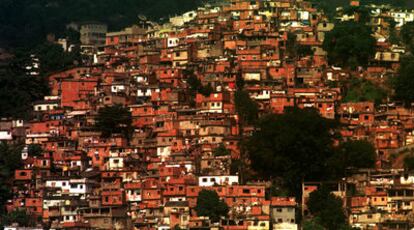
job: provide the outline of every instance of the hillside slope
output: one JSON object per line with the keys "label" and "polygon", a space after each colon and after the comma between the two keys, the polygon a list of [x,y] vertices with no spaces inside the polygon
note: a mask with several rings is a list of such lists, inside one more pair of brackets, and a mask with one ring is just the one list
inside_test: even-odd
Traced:
{"label": "hillside slope", "polygon": [[93,20],[107,23],[110,30],[116,30],[132,24],[137,21],[138,15],[144,15],[153,20],[158,20],[164,18],[193,9],[202,4],[203,0],[119,0],[115,1],[111,0],[101,0],[97,1],[83,0],[2,0],[0,6],[0,44],[4,47],[9,47],[30,46],[38,43],[43,40],[48,33],[54,33],[58,35],[63,32],[66,24],[73,21],[78,22]]}

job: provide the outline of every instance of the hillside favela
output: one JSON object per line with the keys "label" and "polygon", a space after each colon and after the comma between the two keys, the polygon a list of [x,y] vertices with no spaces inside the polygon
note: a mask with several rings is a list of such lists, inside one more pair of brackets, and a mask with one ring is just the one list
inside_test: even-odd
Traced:
{"label": "hillside favela", "polygon": [[92,230],[114,229],[149,230],[398,230],[414,229],[414,0],[89,0],[0,0],[0,227],[9,230],[71,229]]}

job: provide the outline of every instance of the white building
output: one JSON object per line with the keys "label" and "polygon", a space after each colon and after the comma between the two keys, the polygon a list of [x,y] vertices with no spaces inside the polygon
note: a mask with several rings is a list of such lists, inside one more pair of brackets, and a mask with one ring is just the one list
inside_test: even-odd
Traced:
{"label": "white building", "polygon": [[397,24],[396,23],[396,27],[401,27],[407,23],[409,22],[413,22],[414,20],[414,11],[402,10],[395,10],[391,12],[391,16]]}
{"label": "white building", "polygon": [[199,184],[199,186],[204,187],[210,187],[216,185],[227,185],[238,184],[239,182],[239,178],[238,176],[234,176],[229,175],[225,176],[201,176],[198,178]]}
{"label": "white building", "polygon": [[0,130],[0,141],[9,141],[13,140],[13,136],[11,131],[9,130]]}
{"label": "white building", "polygon": [[190,11],[188,12],[187,12],[182,15],[170,18],[170,22],[173,26],[177,26],[178,27],[182,26],[186,23],[191,21],[195,19],[197,15],[197,12],[195,11]]}

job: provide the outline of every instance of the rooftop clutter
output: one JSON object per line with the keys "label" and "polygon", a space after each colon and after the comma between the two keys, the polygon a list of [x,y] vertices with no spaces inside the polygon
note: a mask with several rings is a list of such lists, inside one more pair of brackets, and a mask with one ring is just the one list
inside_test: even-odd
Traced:
{"label": "rooftop clutter", "polygon": [[[106,27],[100,25],[99,47],[87,46],[87,54],[93,56],[91,65],[74,68],[52,74],[47,78],[52,94],[33,104],[33,118],[29,120],[4,119],[0,121],[0,139],[10,145],[21,140],[27,146],[21,154],[22,166],[15,170],[12,182],[12,199],[8,200],[6,207],[8,212],[18,209],[30,213],[34,223],[54,229],[217,229],[270,229],[299,229],[298,213],[308,216],[307,201],[311,193],[321,187],[322,182],[303,181],[301,197],[272,194],[272,182],[245,178],[240,165],[247,157],[241,141],[255,132],[254,120],[268,113],[283,114],[288,107],[313,108],[325,119],[340,121],[341,140],[368,140],[376,150],[375,169],[354,171],[342,181],[328,183],[332,193],[341,198],[349,225],[369,230],[372,225],[386,229],[407,228],[413,224],[409,214],[414,200],[412,175],[403,171],[403,156],[413,144],[413,113],[411,109],[387,100],[376,91],[373,97],[364,93],[384,84],[384,76],[396,76],[404,49],[389,43],[389,28],[383,25],[384,18],[396,21],[397,28],[414,19],[411,12],[372,6],[370,17],[376,30],[372,37],[374,56],[366,58],[365,66],[335,66],[323,42],[336,25],[310,2],[289,0],[232,0],[227,4],[215,6],[208,5],[172,18],[165,25],[150,23],[128,27],[121,31],[105,33]],[[357,13],[340,12],[337,21],[359,21],[361,14]],[[343,63],[351,65],[353,60],[346,59]]]}

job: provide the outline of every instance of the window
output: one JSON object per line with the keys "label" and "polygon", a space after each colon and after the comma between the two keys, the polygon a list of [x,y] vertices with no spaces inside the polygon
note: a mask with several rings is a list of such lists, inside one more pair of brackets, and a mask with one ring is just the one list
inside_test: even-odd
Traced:
{"label": "window", "polygon": [[202,181],[203,182],[207,182],[207,178],[203,178]]}

